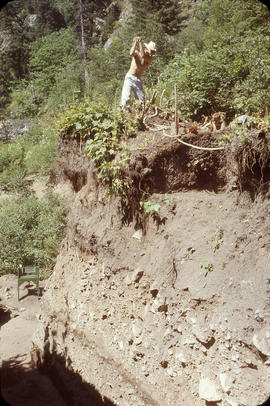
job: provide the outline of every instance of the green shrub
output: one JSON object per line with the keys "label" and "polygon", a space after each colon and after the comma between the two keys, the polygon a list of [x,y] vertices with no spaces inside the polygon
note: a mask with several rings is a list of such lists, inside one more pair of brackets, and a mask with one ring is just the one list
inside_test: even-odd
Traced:
{"label": "green shrub", "polygon": [[22,161],[24,152],[22,146],[15,142],[8,143],[4,143],[0,141],[0,172],[1,172],[5,169],[12,163],[18,163]]}
{"label": "green shrub", "polygon": [[45,276],[52,270],[58,253],[65,226],[66,216],[65,208],[62,200],[57,196],[49,192],[40,200],[33,196],[28,197],[8,198],[2,198],[0,201],[0,222],[1,226],[0,233],[0,275],[7,273],[17,273],[18,265],[24,261],[35,260],[42,272],[41,275]]}
{"label": "green shrub", "polygon": [[43,109],[46,111],[52,112],[60,107],[65,107],[69,105],[75,101],[79,95],[83,95],[84,91],[84,68],[82,63],[78,61],[69,64],[58,73],[56,74],[55,79],[55,84],[51,87],[46,104],[45,104]]}
{"label": "green shrub", "polygon": [[24,150],[19,143],[13,142],[6,144],[0,142],[0,189],[7,191],[12,191],[12,192],[25,190],[26,186],[25,177],[26,173],[26,169],[23,161],[24,157]]}
{"label": "green shrub", "polygon": [[26,170],[28,174],[34,173],[41,176],[51,175],[50,174],[55,165],[57,154],[57,147],[58,137],[54,131],[47,129],[45,129],[42,139],[36,144],[31,144],[25,152],[24,162]]}
{"label": "green shrub", "polygon": [[26,82],[24,82],[17,87],[13,89],[10,95],[11,101],[7,109],[9,115],[13,118],[17,118],[32,117],[36,115],[39,110],[39,106],[41,101],[34,91],[33,86],[32,86]]}
{"label": "green shrub", "polygon": [[25,135],[9,143],[0,143],[0,189],[12,192],[21,192],[27,189],[27,183],[25,177],[28,174],[35,174],[39,176],[49,175],[54,167],[57,155],[57,146],[58,138],[57,133],[54,129],[50,120],[47,122],[40,122],[31,126]]}
{"label": "green shrub", "polygon": [[86,100],[86,101],[79,103],[73,103],[70,107],[66,109],[59,115],[58,124],[60,135],[65,136],[70,136],[71,138],[86,139],[94,139],[96,135],[104,132],[109,135],[114,135],[119,139],[125,136],[130,136],[136,134],[136,123],[128,118],[124,113],[119,110],[113,111],[107,104],[97,104],[91,103]]}
{"label": "green shrub", "polygon": [[[249,0],[243,1],[216,0],[203,2],[196,18],[200,21],[199,30],[202,34],[200,42],[190,34],[190,30],[184,30],[190,37],[185,37],[186,47],[183,51],[181,43],[178,47],[182,52],[175,56],[161,74],[158,86],[159,91],[165,89],[167,98],[174,98],[174,84],[178,87],[179,110],[184,116],[196,119],[203,114],[210,115],[216,111],[225,111],[228,117],[232,117],[236,114],[248,114],[261,113],[270,106],[269,88],[270,84],[270,55],[269,14],[262,5]],[[184,33],[180,33],[179,38],[183,37]]]}
{"label": "green shrub", "polygon": [[26,173],[25,167],[24,166],[12,163],[5,169],[0,173],[0,189],[11,192],[22,192],[27,189],[27,184],[25,179]]}

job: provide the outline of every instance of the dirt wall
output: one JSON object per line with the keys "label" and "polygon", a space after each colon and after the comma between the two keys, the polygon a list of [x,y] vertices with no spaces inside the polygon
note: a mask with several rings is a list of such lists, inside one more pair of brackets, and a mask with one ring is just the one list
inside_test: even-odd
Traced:
{"label": "dirt wall", "polygon": [[[192,150],[172,139],[143,132],[132,142],[130,175],[135,192],[128,197],[134,202],[125,208],[117,197],[106,198],[103,186],[98,182],[95,171],[83,153],[83,147],[66,141],[61,145],[57,176],[72,184],[76,195],[70,211],[67,231],[55,269],[42,300],[42,325],[35,335],[33,346],[33,358],[40,367],[55,370],[69,389],[73,404],[88,405],[87,396],[80,391],[78,382],[70,379],[66,369],[80,378],[81,383],[96,391],[101,396],[94,404],[114,404],[118,406],[163,406],[242,405],[251,406],[260,404],[269,394],[270,358],[269,303],[269,205],[263,196],[252,197],[247,190],[240,193],[230,168],[237,164],[226,151],[209,152]],[[145,199],[161,207],[151,213],[141,212],[135,202]],[[215,142],[207,136],[198,140],[192,133],[187,140],[210,146]]]}

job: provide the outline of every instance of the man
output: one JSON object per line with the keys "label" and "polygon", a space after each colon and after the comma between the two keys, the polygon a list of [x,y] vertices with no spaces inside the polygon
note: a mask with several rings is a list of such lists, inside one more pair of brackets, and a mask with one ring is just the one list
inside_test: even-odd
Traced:
{"label": "man", "polygon": [[[132,90],[134,93],[134,95],[137,100],[144,101],[144,92],[141,77],[142,73],[146,70],[152,61],[152,57],[156,54],[156,44],[151,40],[147,45],[145,42],[145,48],[143,48],[142,42],[140,37],[134,37],[133,44],[130,50],[130,55],[132,58],[130,68],[126,75],[122,91],[121,102],[121,106],[124,110],[130,102],[131,94]],[[139,47],[139,50],[136,50],[137,43]]]}

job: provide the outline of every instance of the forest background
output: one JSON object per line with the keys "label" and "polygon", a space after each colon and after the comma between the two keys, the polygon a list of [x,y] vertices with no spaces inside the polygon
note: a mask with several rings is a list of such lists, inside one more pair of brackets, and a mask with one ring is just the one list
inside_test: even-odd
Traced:
{"label": "forest background", "polygon": [[174,85],[178,90],[178,108],[180,116],[198,122],[203,114],[210,115],[217,111],[225,111],[229,120],[241,114],[268,119],[270,103],[270,24],[269,11],[261,2],[252,0],[129,0],[53,0],[12,0],[0,11],[0,120],[31,120],[26,135],[8,143],[0,142],[0,192],[8,196],[0,201],[0,273],[15,272],[21,260],[34,256],[46,276],[51,272],[65,228],[66,209],[63,201],[51,192],[40,201],[30,193],[27,179],[31,176],[50,176],[55,163],[59,133],[59,118],[64,113],[73,123],[79,131],[82,127],[81,114],[87,126],[87,117],[96,118],[98,106],[113,120],[118,113],[123,80],[130,63],[129,51],[134,36],[141,36],[144,42],[154,41],[157,45],[157,53],[151,66],[145,73],[143,79],[147,97],[155,90],[165,103],[173,97]]}

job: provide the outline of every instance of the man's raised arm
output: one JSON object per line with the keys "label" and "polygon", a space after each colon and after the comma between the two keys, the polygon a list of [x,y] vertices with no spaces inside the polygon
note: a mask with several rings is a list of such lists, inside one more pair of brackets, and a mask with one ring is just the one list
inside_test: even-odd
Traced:
{"label": "man's raised arm", "polygon": [[[140,56],[142,59],[144,56],[144,50],[142,44],[141,37],[135,37],[133,40],[133,44],[130,50],[130,56],[134,57],[136,56]],[[136,45],[139,44],[139,54],[136,50]]]}

